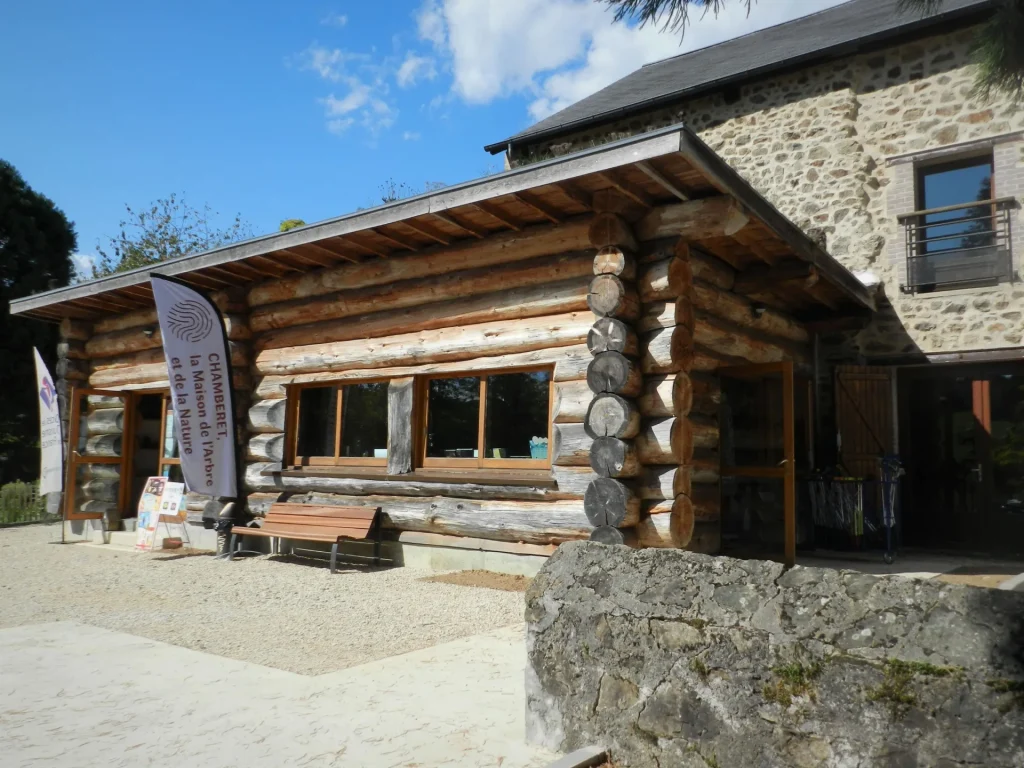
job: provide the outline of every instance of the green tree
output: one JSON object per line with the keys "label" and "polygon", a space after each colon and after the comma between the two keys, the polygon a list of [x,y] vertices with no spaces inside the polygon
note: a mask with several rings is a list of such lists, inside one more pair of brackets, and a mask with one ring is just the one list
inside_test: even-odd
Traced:
{"label": "green tree", "polygon": [[52,201],[32,189],[13,166],[0,160],[0,359],[4,362],[0,369],[0,484],[21,480],[36,480],[39,467],[38,440],[38,415],[32,347],[36,346],[52,371],[55,360],[57,329],[54,325],[9,315],[10,300],[68,285],[74,272],[72,257],[78,243],[73,225]]}
{"label": "green tree", "polygon": [[93,278],[133,269],[208,250],[250,237],[252,228],[237,214],[230,226],[222,229],[215,226],[213,220],[217,214],[207,205],[200,209],[192,207],[173,192],[169,197],[160,199],[141,211],[126,204],[128,218],[119,222],[119,235],[111,238],[107,248],[98,245],[99,263],[93,267]]}
{"label": "green tree", "polygon": [[279,230],[281,232],[286,232],[292,229],[307,225],[305,221],[297,218],[293,218],[280,221]]}
{"label": "green tree", "polygon": [[[975,85],[975,95],[987,99],[997,91],[1008,95],[1015,101],[1024,100],[1024,0],[996,0],[992,17],[979,28],[973,47],[973,57],[978,69]],[[716,17],[727,4],[733,1],[744,6],[749,13],[754,0],[595,0],[613,8],[615,21],[635,21],[643,25],[650,23],[660,25],[662,29],[683,34],[690,21],[691,11],[703,16],[710,12]],[[896,11],[926,14],[941,10],[946,0],[899,0]]]}

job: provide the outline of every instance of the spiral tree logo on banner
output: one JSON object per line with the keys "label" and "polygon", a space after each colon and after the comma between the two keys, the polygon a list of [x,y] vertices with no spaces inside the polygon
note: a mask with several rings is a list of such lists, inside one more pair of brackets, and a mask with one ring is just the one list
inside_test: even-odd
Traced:
{"label": "spiral tree logo on banner", "polygon": [[237,498],[237,450],[231,392],[232,376],[229,351],[221,317],[216,307],[205,295],[184,283],[160,275],[150,275],[167,364],[182,470],[186,485],[190,491],[223,498]]}

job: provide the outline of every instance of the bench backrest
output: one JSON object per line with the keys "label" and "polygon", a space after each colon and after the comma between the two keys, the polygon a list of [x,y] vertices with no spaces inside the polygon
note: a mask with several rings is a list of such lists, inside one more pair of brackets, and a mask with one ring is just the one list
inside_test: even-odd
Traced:
{"label": "bench backrest", "polygon": [[364,538],[368,536],[379,509],[362,507],[342,507],[326,505],[314,505],[280,502],[271,505],[261,528],[268,532],[272,531],[306,533],[315,536],[344,536],[352,538]]}

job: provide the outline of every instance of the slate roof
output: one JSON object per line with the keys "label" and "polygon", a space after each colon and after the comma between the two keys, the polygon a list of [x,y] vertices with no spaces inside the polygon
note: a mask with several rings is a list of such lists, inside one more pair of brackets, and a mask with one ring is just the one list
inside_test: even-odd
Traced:
{"label": "slate roof", "polygon": [[938,11],[927,17],[914,13],[897,13],[898,0],[852,0],[838,6],[712,46],[651,63],[510,138],[484,147],[493,154],[505,151],[509,144],[540,140],[653,107],[747,80],[778,70],[848,55],[893,39],[926,33],[936,26],[971,21],[991,8],[994,0],[944,0]]}

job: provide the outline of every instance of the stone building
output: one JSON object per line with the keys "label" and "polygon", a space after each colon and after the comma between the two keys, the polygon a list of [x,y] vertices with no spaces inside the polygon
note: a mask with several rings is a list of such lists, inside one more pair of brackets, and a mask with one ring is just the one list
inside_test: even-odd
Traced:
{"label": "stone building", "polygon": [[[991,17],[989,0],[946,0],[930,17],[898,13],[896,0],[853,0],[834,8],[714,46],[652,63],[522,132],[487,147],[514,168],[681,122],[691,128],[768,200],[868,285],[878,285],[881,312],[869,318],[825,318],[817,327],[822,358],[874,368],[843,367],[833,372],[838,402],[822,391],[823,406],[833,415],[843,442],[839,457],[854,474],[867,474],[879,453],[900,453],[908,467],[907,542],[1023,550],[1024,516],[1020,516],[1019,470],[1009,458],[1022,428],[1021,353],[1024,336],[1024,288],[1019,281],[1024,235],[1018,200],[1024,192],[1024,110],[1002,94],[987,100],[973,94],[975,72],[970,51],[976,31]],[[885,375],[892,379],[891,405],[876,402],[886,392]],[[952,211],[924,214],[919,212],[958,205]]]}

